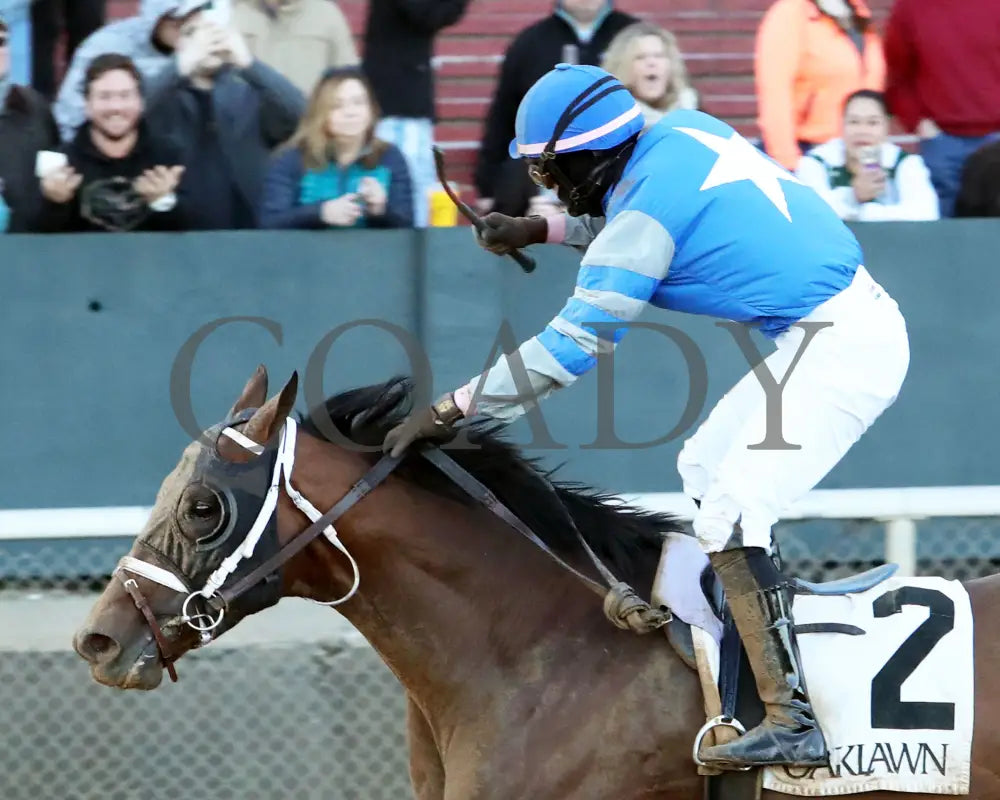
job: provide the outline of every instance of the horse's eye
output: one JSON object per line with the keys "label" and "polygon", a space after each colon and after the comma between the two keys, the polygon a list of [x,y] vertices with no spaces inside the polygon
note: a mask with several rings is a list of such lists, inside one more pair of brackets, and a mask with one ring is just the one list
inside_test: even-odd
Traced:
{"label": "horse's eye", "polygon": [[216,504],[208,500],[197,500],[192,507],[192,514],[196,517],[203,519],[209,518],[215,514],[216,510]]}

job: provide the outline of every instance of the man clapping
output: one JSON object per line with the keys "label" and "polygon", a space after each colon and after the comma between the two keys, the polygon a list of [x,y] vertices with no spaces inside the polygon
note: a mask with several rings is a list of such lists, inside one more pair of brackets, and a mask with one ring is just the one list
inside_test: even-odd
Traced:
{"label": "man clapping", "polygon": [[183,172],[178,151],[169,140],[151,129],[144,120],[144,105],[140,74],[131,59],[118,53],[97,57],[88,67],[85,80],[86,122],[63,150],[64,159],[53,153],[40,153],[38,167],[45,204],[37,228],[46,232],[89,231],[172,230],[183,228],[183,210],[176,193]]}

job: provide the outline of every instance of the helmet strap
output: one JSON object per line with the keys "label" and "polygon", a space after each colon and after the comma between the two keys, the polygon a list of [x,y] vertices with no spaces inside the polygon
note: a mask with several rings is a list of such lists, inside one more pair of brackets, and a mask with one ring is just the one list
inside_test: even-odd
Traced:
{"label": "helmet strap", "polygon": [[620,84],[607,88],[584,103],[585,98],[597,89],[605,84],[616,80],[613,76],[608,75],[599,79],[578,95],[568,104],[554,127],[552,135],[542,154],[542,159],[550,158],[555,155],[557,143],[570,124],[584,111],[604,97],[616,91],[625,90],[624,86]]}
{"label": "helmet strap", "polygon": [[608,188],[617,182],[634,149],[639,136],[635,135],[617,147],[611,156],[598,160],[581,182],[575,182],[559,165],[555,159],[549,163],[549,173],[568,194],[567,210],[573,215],[585,213],[591,216],[604,216],[602,201]]}
{"label": "helmet strap", "polygon": [[[611,75],[606,75],[590,85],[570,102],[557,121],[549,140],[539,157],[539,166],[570,194],[569,211],[602,216],[604,210],[600,208],[601,190],[613,166],[619,163],[624,153],[631,153],[635,138],[625,147],[621,147],[613,157],[597,163],[581,184],[575,184],[555,162],[557,143],[573,121],[582,113],[605,97],[617,91],[628,90]],[[616,84],[607,87],[588,98],[592,93],[611,82]],[[595,193],[598,199],[594,202]]]}

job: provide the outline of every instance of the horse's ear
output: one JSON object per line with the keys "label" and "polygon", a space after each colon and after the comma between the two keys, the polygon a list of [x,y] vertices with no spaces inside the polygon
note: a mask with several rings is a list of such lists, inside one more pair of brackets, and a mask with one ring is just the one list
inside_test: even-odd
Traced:
{"label": "horse's ear", "polygon": [[246,384],[241,394],[229,412],[230,417],[247,408],[260,408],[267,399],[268,377],[265,366],[261,363]]}
{"label": "horse's ear", "polygon": [[248,422],[244,432],[247,437],[260,444],[266,444],[281,429],[292,410],[297,396],[297,372],[293,372],[291,377],[279,394],[266,401]]}

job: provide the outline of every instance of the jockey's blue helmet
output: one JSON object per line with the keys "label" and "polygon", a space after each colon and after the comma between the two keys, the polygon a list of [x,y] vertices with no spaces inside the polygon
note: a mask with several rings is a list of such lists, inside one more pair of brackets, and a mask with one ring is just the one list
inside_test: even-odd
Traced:
{"label": "jockey's blue helmet", "polygon": [[596,66],[560,63],[534,83],[520,103],[515,122],[515,138],[510,142],[509,153],[512,158],[535,158],[585,150],[607,150],[621,144],[642,130],[644,123],[641,107],[623,84],[606,71]]}

